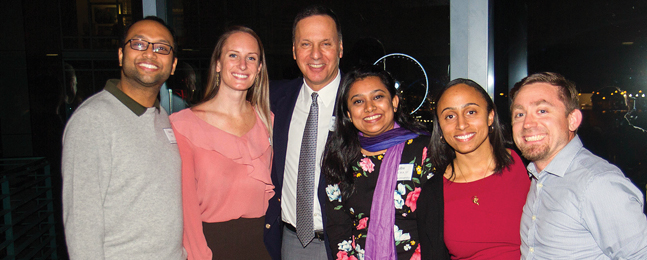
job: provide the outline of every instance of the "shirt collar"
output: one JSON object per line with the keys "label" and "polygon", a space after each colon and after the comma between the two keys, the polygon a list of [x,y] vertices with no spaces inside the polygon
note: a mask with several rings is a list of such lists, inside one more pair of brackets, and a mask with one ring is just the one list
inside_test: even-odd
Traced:
{"label": "shirt collar", "polygon": [[583,145],[578,135],[576,135],[551,161],[540,173],[537,173],[535,164],[532,161],[527,168],[530,173],[537,178],[543,173],[549,173],[556,176],[563,177],[575,157],[578,153],[583,147]]}
{"label": "shirt collar", "polygon": [[[115,79],[109,79],[106,83],[104,89],[110,93],[114,96],[127,107],[135,114],[139,116],[143,115],[148,108],[143,106],[137,102],[117,87],[120,81],[121,80]],[[160,107],[159,100],[156,99],[154,105],[155,108],[159,111]]]}
{"label": "shirt collar", "polygon": [[[341,80],[341,72],[338,70],[337,76],[328,84],[318,91],[317,92],[319,96],[318,100],[326,107],[334,105],[334,103]],[[304,78],[303,86],[302,90],[306,96],[306,97],[310,97],[314,91],[308,86]]]}

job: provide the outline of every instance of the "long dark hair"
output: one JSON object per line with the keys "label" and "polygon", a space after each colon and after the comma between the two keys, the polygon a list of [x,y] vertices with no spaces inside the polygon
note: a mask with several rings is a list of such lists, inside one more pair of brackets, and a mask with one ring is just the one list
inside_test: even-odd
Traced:
{"label": "long dark hair", "polygon": [[[506,137],[505,130],[498,117],[497,109],[492,100],[482,87],[477,83],[469,79],[458,78],[449,82],[435,97],[434,102],[437,106],[439,100],[448,89],[459,84],[464,84],[471,87],[476,90],[487,103],[487,110],[488,114],[494,110],[494,117],[492,125],[488,135],[489,141],[493,149],[494,158],[496,165],[494,172],[499,173],[513,163],[513,159],[506,149],[506,144],[510,146],[510,142]],[[437,108],[433,115],[433,131],[431,137],[429,153],[430,158],[436,170],[436,174],[443,174],[449,164],[453,165],[450,180],[454,178],[454,167],[453,162],[456,157],[454,149],[441,138],[443,135],[442,130],[439,124],[438,115],[439,112]]]}
{"label": "long dark hair", "polygon": [[[395,86],[395,82],[390,73],[377,66],[370,65],[361,67],[354,70],[345,75],[337,94],[335,110],[336,119],[334,125],[334,131],[329,135],[323,157],[321,171],[326,178],[328,183],[334,184],[338,184],[343,198],[347,198],[354,192],[354,179],[351,164],[361,158],[361,149],[358,137],[359,131],[353,124],[348,116],[348,95],[353,84],[358,81],[370,77],[377,77],[386,87],[392,98],[398,95]],[[421,133],[425,130],[423,125],[411,119],[402,108],[400,101],[394,116],[394,120],[402,127],[417,133]]]}

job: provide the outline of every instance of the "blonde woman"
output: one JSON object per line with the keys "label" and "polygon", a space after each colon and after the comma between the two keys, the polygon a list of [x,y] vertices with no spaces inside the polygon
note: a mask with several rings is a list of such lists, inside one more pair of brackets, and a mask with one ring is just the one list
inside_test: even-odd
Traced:
{"label": "blonde woman", "polygon": [[269,200],[274,193],[270,176],[271,158],[272,115],[269,108],[268,77],[262,44],[255,32],[247,27],[231,27],[219,39],[212,56],[209,77],[202,102],[170,116],[182,159],[182,177],[184,221],[184,233],[183,242],[190,259],[270,259],[263,243],[263,231],[264,217]]}

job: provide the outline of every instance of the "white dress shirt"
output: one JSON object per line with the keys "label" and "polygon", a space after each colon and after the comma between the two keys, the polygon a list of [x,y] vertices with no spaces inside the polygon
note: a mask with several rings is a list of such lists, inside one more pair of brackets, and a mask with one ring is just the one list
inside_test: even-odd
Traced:
{"label": "white dress shirt", "polygon": [[[282,218],[284,222],[289,223],[296,227],[296,200],[298,168],[301,145],[304,131],[312,100],[311,94],[314,92],[307,84],[304,79],[303,86],[298,95],[291,120],[289,130],[281,200]],[[331,124],[337,92],[341,81],[341,73],[338,71],[337,77],[327,85],[317,92],[319,96],[317,102],[319,107],[316,157],[315,172],[315,178],[313,202],[313,224],[314,230],[323,230],[322,213],[317,194],[321,168],[320,163]]]}

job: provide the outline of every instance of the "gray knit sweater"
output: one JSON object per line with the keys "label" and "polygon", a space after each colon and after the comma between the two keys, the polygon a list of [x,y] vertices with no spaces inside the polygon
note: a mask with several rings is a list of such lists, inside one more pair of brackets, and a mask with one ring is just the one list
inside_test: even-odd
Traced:
{"label": "gray knit sweater", "polygon": [[126,96],[109,81],[104,90],[89,98],[77,109],[67,124],[63,138],[63,158],[62,163],[64,223],[68,249],[71,259],[185,259],[182,246],[181,165],[177,144],[171,142],[164,130],[171,128],[165,109],[139,107],[143,113],[139,116],[131,109],[133,100]]}

